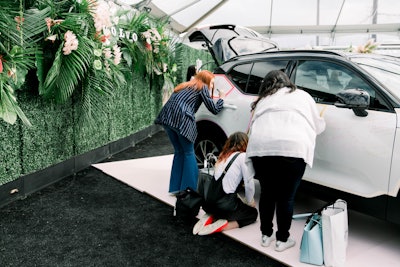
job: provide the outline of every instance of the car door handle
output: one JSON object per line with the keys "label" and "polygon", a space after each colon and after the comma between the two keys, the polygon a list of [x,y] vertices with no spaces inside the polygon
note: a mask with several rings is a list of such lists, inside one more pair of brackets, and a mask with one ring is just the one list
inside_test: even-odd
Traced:
{"label": "car door handle", "polygon": [[225,108],[236,110],[237,108],[237,106],[232,104],[226,103],[224,103],[223,106]]}

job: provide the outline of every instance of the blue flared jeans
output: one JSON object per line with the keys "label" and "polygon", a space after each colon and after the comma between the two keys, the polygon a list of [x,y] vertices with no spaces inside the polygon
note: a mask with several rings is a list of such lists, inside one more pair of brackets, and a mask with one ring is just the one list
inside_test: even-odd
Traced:
{"label": "blue flared jeans", "polygon": [[187,138],[179,134],[177,130],[167,126],[163,126],[174,148],[174,155],[170,177],[169,192],[171,193],[175,193],[178,191],[185,190],[188,186],[196,190],[197,189],[198,173],[198,168],[195,156],[194,149],[194,143],[190,142]]}
{"label": "blue flared jeans", "polygon": [[261,190],[259,206],[260,220],[260,229],[263,235],[271,236],[273,232],[273,220],[276,209],[276,218],[277,226],[276,239],[285,243],[288,239],[292,220],[294,201],[297,190],[305,171],[306,165],[304,159],[278,156],[266,156],[264,157],[251,157],[255,171],[255,177],[259,180]]}

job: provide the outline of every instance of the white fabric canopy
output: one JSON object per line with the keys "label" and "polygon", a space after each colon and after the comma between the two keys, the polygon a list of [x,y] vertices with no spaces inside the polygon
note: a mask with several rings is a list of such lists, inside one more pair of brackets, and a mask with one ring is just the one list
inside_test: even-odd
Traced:
{"label": "white fabric canopy", "polygon": [[203,25],[218,24],[235,24],[253,29],[279,43],[281,47],[286,46],[290,47],[312,45],[347,45],[363,43],[372,38],[381,43],[394,42],[400,43],[400,1],[396,0],[307,0],[303,1],[293,0],[166,0],[114,0],[120,4],[128,4],[140,10],[147,10],[153,16],[160,18],[169,18],[170,26],[173,31],[179,34],[185,32],[191,28]]}

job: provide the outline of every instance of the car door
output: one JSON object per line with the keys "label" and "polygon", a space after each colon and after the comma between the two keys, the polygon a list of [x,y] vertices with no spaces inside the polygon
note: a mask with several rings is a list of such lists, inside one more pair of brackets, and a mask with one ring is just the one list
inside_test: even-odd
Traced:
{"label": "car door", "polygon": [[289,60],[273,59],[269,59],[267,60],[252,61],[241,64],[238,64],[233,67],[224,75],[216,75],[215,84],[215,88],[223,88],[227,94],[224,100],[224,109],[219,115],[218,121],[228,135],[234,132],[239,131],[247,132],[248,131],[251,119],[251,104],[256,100],[261,83],[266,74],[272,70],[280,69],[285,70]]}
{"label": "car door", "polygon": [[[303,89],[311,94],[317,103],[321,116],[326,120],[326,130],[317,137],[315,152],[314,164],[312,168],[307,167],[304,179],[318,184],[360,196],[370,198],[388,193],[392,151],[394,143],[397,116],[381,97],[379,93],[368,80],[362,77],[353,69],[342,64],[327,61],[311,60],[299,60],[293,74],[292,79],[298,87]],[[368,92],[371,97],[371,104],[366,117],[357,116],[352,109],[339,108],[334,105],[336,92],[351,88],[360,88]]]}

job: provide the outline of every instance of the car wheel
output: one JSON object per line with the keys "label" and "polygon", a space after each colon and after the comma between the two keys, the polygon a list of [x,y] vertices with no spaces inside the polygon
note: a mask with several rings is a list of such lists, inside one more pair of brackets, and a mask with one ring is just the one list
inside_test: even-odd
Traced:
{"label": "car wheel", "polygon": [[206,158],[208,163],[208,167],[213,167],[222,148],[223,144],[224,141],[220,138],[213,136],[199,136],[195,144],[195,150],[196,160],[199,168],[204,168],[204,165]]}

